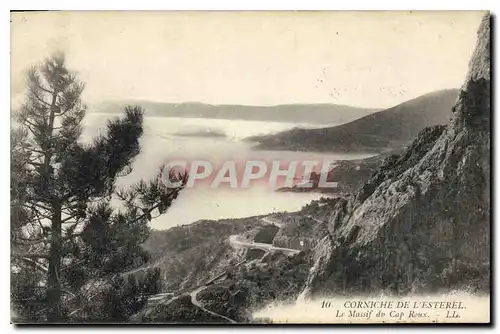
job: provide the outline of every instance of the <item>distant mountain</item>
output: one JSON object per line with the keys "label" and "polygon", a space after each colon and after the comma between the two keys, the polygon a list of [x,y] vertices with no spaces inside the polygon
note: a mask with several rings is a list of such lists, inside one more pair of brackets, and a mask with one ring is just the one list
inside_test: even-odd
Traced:
{"label": "distant mountain", "polygon": [[319,151],[380,152],[403,147],[416,138],[417,134],[425,127],[447,123],[452,113],[452,108],[458,96],[458,89],[449,89],[429,93],[391,108],[371,114],[351,122],[339,126],[316,129],[304,129],[298,128],[271,135],[251,137],[247,140],[258,142],[257,148],[263,149],[309,151]]}
{"label": "distant mountain", "polygon": [[174,134],[175,136],[186,137],[197,137],[216,138],[223,138],[227,136],[222,132],[216,130],[210,129],[203,129],[203,130],[187,132],[179,132]]}
{"label": "distant mountain", "polygon": [[194,102],[182,103],[177,104],[136,100],[130,101],[105,102],[95,105],[92,109],[98,112],[107,113],[115,113],[122,112],[124,107],[128,105],[139,105],[145,109],[146,115],[150,116],[221,119],[230,119],[264,121],[287,122],[295,122],[319,124],[342,124],[366,116],[381,109],[360,108],[342,105],[330,104],[296,104],[268,106],[226,105],[212,105]]}

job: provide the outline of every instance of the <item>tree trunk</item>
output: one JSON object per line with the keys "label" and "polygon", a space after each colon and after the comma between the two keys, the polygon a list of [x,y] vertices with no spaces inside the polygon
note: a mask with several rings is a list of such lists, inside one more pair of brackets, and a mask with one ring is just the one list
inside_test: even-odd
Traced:
{"label": "tree trunk", "polygon": [[[52,206],[53,212],[51,226],[51,235],[49,256],[47,300],[48,308],[47,320],[50,322],[62,322],[61,297],[62,292],[61,287],[61,283],[59,278],[61,261],[61,242],[62,210],[60,201],[55,195],[55,189],[49,185],[49,196],[54,196],[52,200]],[[51,168],[50,164],[52,156],[52,144],[50,144],[45,154],[44,166],[45,181],[53,186],[53,176],[50,170]],[[49,119],[48,138],[52,138],[56,110],[57,92],[53,92],[52,97]]]}
{"label": "tree trunk", "polygon": [[52,219],[52,233],[50,246],[48,276],[48,289],[47,293],[48,311],[47,320],[50,322],[60,322],[62,319],[62,314],[60,302],[61,298],[61,285],[59,277],[61,260],[61,207],[58,201],[55,201],[54,206],[54,213]]}

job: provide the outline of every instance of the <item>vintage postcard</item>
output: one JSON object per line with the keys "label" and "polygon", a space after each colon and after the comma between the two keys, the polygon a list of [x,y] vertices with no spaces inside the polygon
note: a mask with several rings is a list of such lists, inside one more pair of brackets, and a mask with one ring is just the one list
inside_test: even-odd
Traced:
{"label": "vintage postcard", "polygon": [[18,324],[72,323],[169,324],[264,324],[490,323],[491,130],[490,91],[490,14],[486,11],[143,11],[37,11],[11,13],[11,322]]}

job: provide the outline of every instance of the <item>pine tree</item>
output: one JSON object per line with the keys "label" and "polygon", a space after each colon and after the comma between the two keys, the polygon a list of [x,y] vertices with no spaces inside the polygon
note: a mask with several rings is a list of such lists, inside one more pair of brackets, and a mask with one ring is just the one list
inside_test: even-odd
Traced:
{"label": "pine tree", "polygon": [[[14,298],[14,307],[19,316],[29,312],[28,318],[53,322],[67,321],[88,303],[99,298],[99,286],[110,284],[128,270],[148,262],[148,254],[140,247],[150,233],[147,224],[155,215],[163,214],[177,196],[182,187],[166,188],[158,177],[150,181],[141,181],[128,189],[117,189],[114,181],[130,172],[133,160],[140,152],[139,139],[143,132],[143,110],[139,107],[127,107],[122,117],[108,121],[105,134],[99,136],[87,144],[79,140],[82,131],[81,122],[85,116],[86,108],[80,98],[84,85],[75,74],[66,68],[64,55],[59,53],[54,55],[38,66],[32,67],[27,76],[27,93],[25,101],[16,114],[17,122],[12,133],[11,218],[12,270],[25,277],[35,270],[42,280],[36,283],[36,288],[43,297],[41,304],[33,315],[33,305]],[[176,175],[181,180],[186,182],[186,175]]]}

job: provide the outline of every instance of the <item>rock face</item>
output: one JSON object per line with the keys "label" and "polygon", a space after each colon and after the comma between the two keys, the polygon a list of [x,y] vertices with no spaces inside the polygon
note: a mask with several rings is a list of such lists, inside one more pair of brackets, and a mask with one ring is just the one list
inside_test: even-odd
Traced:
{"label": "rock face", "polygon": [[302,298],[318,294],[331,293],[345,294],[382,292],[400,294],[416,292],[448,291],[452,289],[468,289],[474,291],[489,291],[490,271],[490,37],[490,15],[483,19],[479,28],[477,44],[469,65],[469,71],[454,108],[451,119],[446,127],[425,129],[402,156],[388,158],[382,167],[365,185],[354,198],[336,204],[329,220],[328,233],[314,248],[313,263]]}

